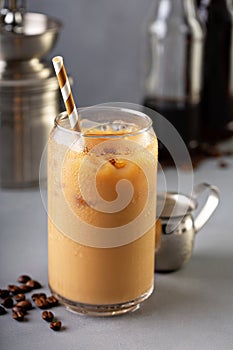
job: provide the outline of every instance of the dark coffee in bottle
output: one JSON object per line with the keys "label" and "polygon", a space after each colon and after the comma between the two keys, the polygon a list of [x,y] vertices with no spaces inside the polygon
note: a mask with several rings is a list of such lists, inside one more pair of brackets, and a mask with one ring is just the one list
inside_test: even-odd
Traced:
{"label": "dark coffee in bottle", "polygon": [[[200,129],[199,125],[202,82],[202,73],[204,34],[202,26],[198,18],[195,0],[185,1],[187,0],[158,0],[155,9],[154,15],[149,24],[148,28],[149,48],[147,76],[145,80],[145,96],[143,102],[144,106],[148,107],[163,115],[176,128],[189,150],[194,151],[198,146]],[[159,153],[159,160],[168,153],[163,152],[162,146]],[[176,143],[174,139],[174,148]]]}
{"label": "dark coffee in bottle", "polygon": [[171,100],[151,98],[146,98],[144,101],[144,106],[152,109],[156,111],[165,117],[177,130],[190,150],[194,150],[198,146],[199,134],[199,123],[200,107],[200,103],[194,104],[185,101],[179,100]]}
{"label": "dark coffee in bottle", "polygon": [[201,19],[206,25],[207,32],[206,34],[204,56],[204,83],[203,98],[202,121],[202,137],[203,141],[219,141],[230,136],[232,133],[230,127],[233,120],[233,65],[233,49],[232,42],[233,18],[229,6],[229,2],[225,0],[201,0],[199,7],[199,15]]}

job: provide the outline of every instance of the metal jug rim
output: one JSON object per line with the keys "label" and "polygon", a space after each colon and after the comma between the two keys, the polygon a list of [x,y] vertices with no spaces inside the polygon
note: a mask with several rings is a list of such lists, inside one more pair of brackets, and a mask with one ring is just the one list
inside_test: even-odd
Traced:
{"label": "metal jug rim", "polygon": [[193,198],[186,195],[182,193],[172,192],[159,192],[157,195],[157,212],[156,212],[158,217],[166,219],[171,217],[173,218],[177,218],[182,217],[190,213],[196,209],[198,204],[196,200],[196,199]]}

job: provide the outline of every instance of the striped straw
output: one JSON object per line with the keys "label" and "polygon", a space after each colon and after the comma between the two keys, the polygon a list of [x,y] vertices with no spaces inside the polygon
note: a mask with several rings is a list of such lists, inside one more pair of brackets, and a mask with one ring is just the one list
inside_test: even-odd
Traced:
{"label": "striped straw", "polygon": [[74,128],[75,130],[80,131],[80,127],[79,120],[78,112],[76,107],[74,101],[70,85],[66,71],[63,61],[63,57],[59,56],[55,56],[52,60],[57,77],[59,85],[66,108],[68,115],[70,123],[72,129]]}

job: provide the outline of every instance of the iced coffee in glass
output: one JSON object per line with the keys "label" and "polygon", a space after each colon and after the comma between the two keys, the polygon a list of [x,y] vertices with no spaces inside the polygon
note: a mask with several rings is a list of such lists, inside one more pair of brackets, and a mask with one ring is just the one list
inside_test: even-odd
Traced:
{"label": "iced coffee in glass", "polygon": [[66,111],[55,118],[55,125],[49,137],[48,150],[48,272],[50,289],[67,308],[73,311],[93,315],[116,315],[137,309],[152,293],[154,284],[154,268],[156,200],[157,142],[150,118],[138,110],[117,106],[100,105],[79,110],[81,132],[71,130]]}

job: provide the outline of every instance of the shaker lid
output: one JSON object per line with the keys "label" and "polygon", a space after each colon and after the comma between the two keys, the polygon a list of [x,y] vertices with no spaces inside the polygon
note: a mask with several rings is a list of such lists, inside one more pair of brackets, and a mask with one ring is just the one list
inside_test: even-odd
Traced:
{"label": "shaker lid", "polygon": [[40,59],[50,52],[55,45],[62,23],[56,19],[43,14],[26,12],[25,4],[25,0],[6,0],[2,2],[3,6],[0,10],[0,61],[28,61],[35,58]]}
{"label": "shaker lid", "polygon": [[62,24],[58,21],[48,17],[42,14],[36,13],[26,13],[26,0],[5,0],[0,2],[4,5],[0,9],[0,25],[1,23],[0,32],[2,33],[6,32],[10,33],[28,35],[38,35],[50,30],[57,30],[57,27]]}
{"label": "shaker lid", "polygon": [[28,61],[34,58],[40,59],[47,55],[53,48],[56,42],[58,37],[59,31],[62,25],[60,21],[54,18],[49,17],[43,14],[35,13],[26,13],[24,16],[24,24],[22,28],[20,33],[15,32],[11,31],[7,31],[5,26],[0,26],[0,61]]}

